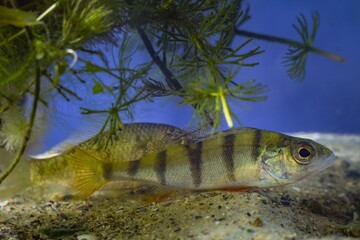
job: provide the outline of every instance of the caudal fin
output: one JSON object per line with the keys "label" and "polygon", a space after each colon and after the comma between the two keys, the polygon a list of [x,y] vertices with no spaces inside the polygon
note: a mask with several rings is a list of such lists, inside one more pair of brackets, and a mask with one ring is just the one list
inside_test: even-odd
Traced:
{"label": "caudal fin", "polygon": [[81,199],[85,198],[89,196],[94,192],[101,187],[107,182],[104,176],[104,165],[102,161],[96,158],[84,151],[79,148],[74,148],[69,152],[67,157],[70,169],[73,171],[73,176],[72,187],[73,191],[69,194],[71,199]]}

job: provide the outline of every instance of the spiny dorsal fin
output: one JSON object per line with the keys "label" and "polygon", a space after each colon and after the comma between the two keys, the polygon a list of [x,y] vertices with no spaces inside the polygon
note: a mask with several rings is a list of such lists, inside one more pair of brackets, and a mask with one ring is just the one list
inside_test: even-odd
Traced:
{"label": "spiny dorsal fin", "polygon": [[[110,136],[108,132],[106,132],[99,138],[91,138],[87,140],[79,141],[80,138],[74,138],[71,136],[67,139],[43,153],[33,154],[29,156],[34,159],[46,159],[58,156],[69,151],[76,146],[87,152],[98,152],[97,156],[102,156],[99,158],[105,158],[107,162],[124,162],[142,158],[147,155],[161,151],[169,147],[180,144],[187,144],[201,140],[204,136],[208,135],[209,131],[206,127],[192,127],[185,130],[178,128],[179,127],[158,123],[132,123],[130,124],[125,124],[123,129],[117,131],[114,136]],[[110,137],[111,138],[110,145],[106,145]]]}
{"label": "spiny dorsal fin", "polygon": [[104,166],[103,162],[77,147],[71,150],[66,157],[68,160],[70,169],[73,173],[73,184],[72,182],[73,191],[71,194],[73,199],[79,199],[87,197],[102,186],[107,182],[104,176]]}
{"label": "spiny dorsal fin", "polygon": [[100,153],[101,159],[106,159],[106,162],[125,162],[140,159],[147,155],[162,151],[168,147],[180,144],[183,142],[187,133],[181,129],[177,127],[165,124],[155,123],[134,123],[130,124],[125,124],[122,130],[117,131],[115,135],[109,135],[108,132],[103,134],[100,138],[96,139],[95,138],[85,142],[80,145],[81,149],[88,151],[96,151]]}

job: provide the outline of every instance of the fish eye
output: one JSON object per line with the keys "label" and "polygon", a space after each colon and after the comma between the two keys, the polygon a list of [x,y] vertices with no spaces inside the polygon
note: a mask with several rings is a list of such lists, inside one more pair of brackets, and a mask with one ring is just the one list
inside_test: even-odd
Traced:
{"label": "fish eye", "polygon": [[299,149],[298,148],[298,152],[300,156],[300,157],[305,158],[309,157],[311,154],[311,152],[309,151],[310,150],[304,147],[303,147]]}
{"label": "fish eye", "polygon": [[312,159],[315,154],[314,148],[309,144],[305,142],[300,142],[302,143],[297,144],[295,150],[294,152],[293,150],[293,155],[296,161],[297,162],[301,164],[309,164],[311,159]]}

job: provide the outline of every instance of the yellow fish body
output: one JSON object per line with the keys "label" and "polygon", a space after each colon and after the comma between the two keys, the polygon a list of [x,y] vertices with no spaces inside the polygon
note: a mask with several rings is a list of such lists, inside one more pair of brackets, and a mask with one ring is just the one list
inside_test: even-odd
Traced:
{"label": "yellow fish body", "polygon": [[99,188],[110,182],[122,180],[128,180],[183,189],[196,190],[212,190],[219,189],[234,190],[248,188],[255,188],[272,187],[292,183],[323,170],[332,164],[335,158],[331,150],[311,140],[298,138],[274,132],[250,128],[228,130],[204,137],[195,142],[189,143],[172,145],[165,149],[146,155],[141,158],[130,161],[107,161],[79,148],[72,149],[68,154],[69,168],[73,172],[72,185],[74,189],[73,194],[75,198],[87,197]]}
{"label": "yellow fish body", "polygon": [[[107,162],[126,162],[142,158],[147,155],[163,150],[171,146],[188,143],[189,133],[179,128],[165,124],[153,123],[133,123],[131,124],[125,124],[122,130],[117,131],[116,135],[111,137],[111,141],[109,146],[105,148],[108,137],[107,132],[99,138],[93,138],[86,141],[74,148],[88,153],[95,157]],[[68,195],[72,190],[72,184],[74,176],[74,172],[72,168],[69,164],[69,154],[72,150],[71,149],[64,153],[54,157],[39,159],[30,159],[30,174],[31,182],[37,189],[38,194],[52,198],[56,195],[63,199],[63,195]],[[135,188],[140,184],[130,184],[125,182],[124,185],[130,189]],[[118,182],[116,182],[116,188],[122,188]]]}

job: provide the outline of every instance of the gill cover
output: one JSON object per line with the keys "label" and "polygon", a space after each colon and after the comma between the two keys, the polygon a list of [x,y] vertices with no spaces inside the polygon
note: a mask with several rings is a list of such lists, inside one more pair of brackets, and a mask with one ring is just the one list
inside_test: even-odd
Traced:
{"label": "gill cover", "polygon": [[262,157],[262,170],[260,173],[260,178],[264,179],[263,185],[269,185],[267,186],[292,183],[321,171],[328,167],[334,162],[335,158],[331,150],[311,140],[287,136],[286,140],[279,145],[275,145],[265,150]]}

